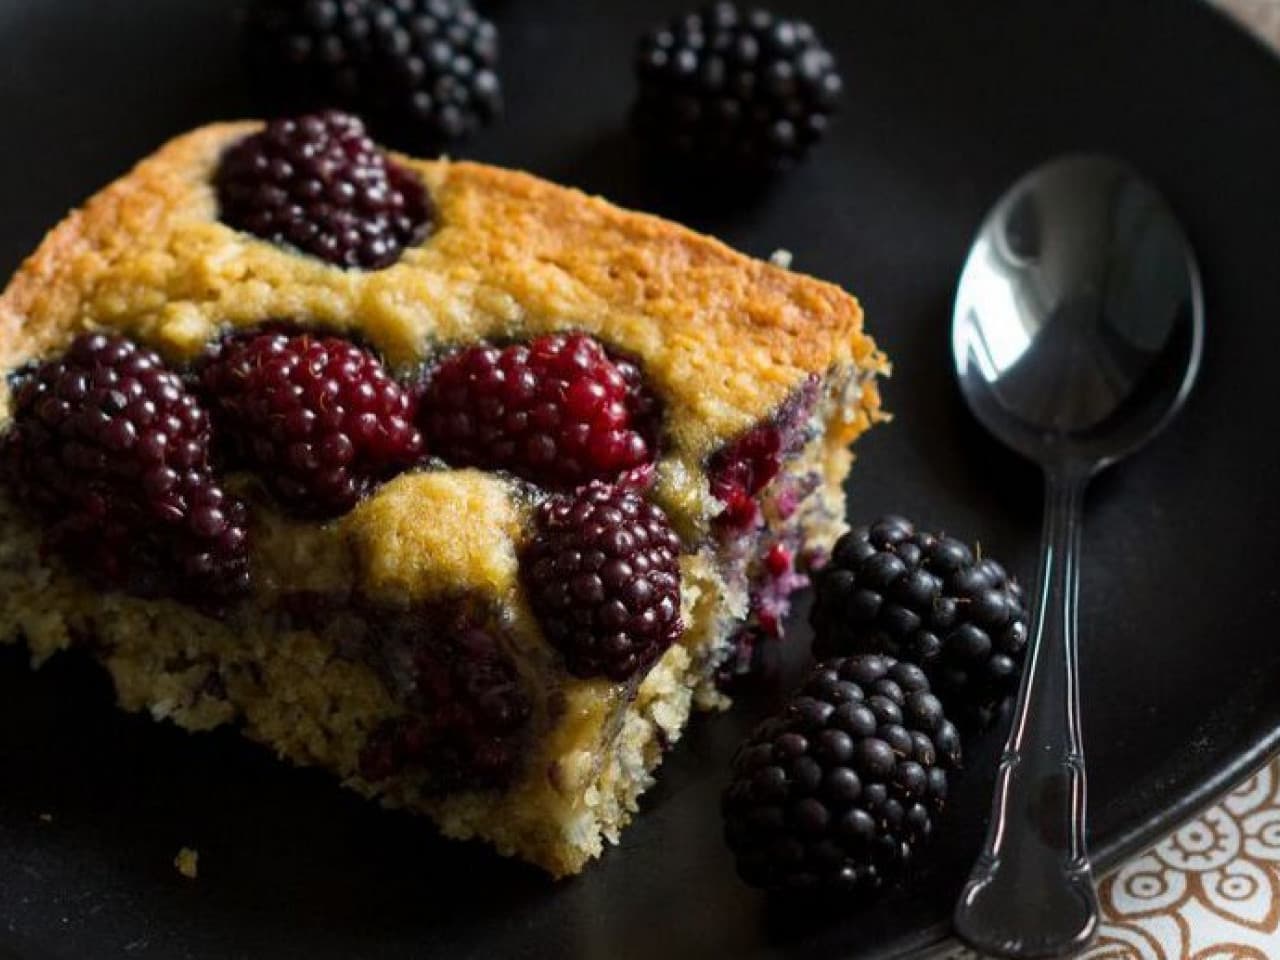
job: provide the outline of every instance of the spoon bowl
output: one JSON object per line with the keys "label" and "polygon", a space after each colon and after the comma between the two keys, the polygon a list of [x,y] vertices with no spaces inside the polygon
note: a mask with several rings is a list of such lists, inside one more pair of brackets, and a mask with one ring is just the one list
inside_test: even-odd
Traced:
{"label": "spoon bowl", "polygon": [[954,361],[960,386],[972,411],[994,436],[1039,463],[1067,454],[1102,468],[1136,449],[1171,419],[1190,391],[1198,370],[1203,338],[1203,304],[1198,268],[1182,229],[1163,197],[1125,165],[1108,157],[1080,155],[1057,159],[1020,179],[993,208],[973,244],[959,282],[952,333]]}
{"label": "spoon bowl", "polygon": [[1159,193],[1121,162],[1103,156],[1068,156],[1048,163],[1023,177],[998,201],[976,236],[960,279],[952,327],[953,358],[960,388],[975,416],[998,439],[1042,466],[1046,479],[1046,507],[1032,628],[1013,726],[1000,765],[987,840],[955,910],[955,929],[962,940],[985,954],[1016,959],[1065,957],[1086,946],[1097,930],[1098,906],[1085,839],[1086,778],[1079,709],[1077,615],[1082,502],[1090,476],[1137,449],[1165,426],[1187,400],[1198,371],[1204,340],[1203,297],[1194,254],[1177,220]]}

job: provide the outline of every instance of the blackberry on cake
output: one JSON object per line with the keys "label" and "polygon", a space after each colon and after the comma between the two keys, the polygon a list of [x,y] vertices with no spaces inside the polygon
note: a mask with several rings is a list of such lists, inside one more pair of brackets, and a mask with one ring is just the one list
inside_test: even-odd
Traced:
{"label": "blackberry on cake", "polygon": [[773,893],[818,896],[866,896],[901,876],[932,837],[947,796],[948,772],[960,765],[960,738],[919,667],[874,653],[821,661],[782,712],[758,726],[734,756],[732,780],[723,797],[724,831],[742,880]]}
{"label": "blackberry on cake", "polygon": [[[324,770],[362,796],[433,819],[447,836],[479,839],[558,875],[577,873],[619,837],[694,710],[727,705],[714,683],[743,630],[777,628],[807,556],[828,552],[843,529],[851,442],[881,419],[877,380],[888,364],[864,329],[858,301],[833,285],[741,255],[708,237],[522,173],[471,163],[398,157],[380,173],[360,160],[361,177],[392,185],[392,169],[431,197],[431,231],[405,245],[389,268],[323,261],[287,234],[259,243],[216,202],[226,157],[244,150],[247,187],[279,158],[287,194],[309,155],[307,122],[267,143],[270,125],[255,122],[207,126],[171,142],[54,229],[0,296],[0,426],[6,469],[23,468],[24,426],[41,406],[20,399],[24,377],[46,365],[76,365],[76,338],[95,330],[156,352],[179,381],[157,401],[204,412],[175,432],[209,453],[206,470],[174,470],[199,543],[200,586],[155,598],[107,588],[84,552],[41,549],[59,518],[16,486],[0,486],[0,642],[25,642],[37,663],[72,644],[111,673],[120,704],[196,731],[231,725],[287,761]],[[118,482],[136,463],[103,440],[96,449],[123,474],[87,462],[79,472],[137,512],[169,488]],[[354,233],[335,233],[342,251],[361,251],[372,221],[396,222],[382,204],[346,204]],[[156,552],[160,574],[181,572],[173,540],[132,535],[126,561]],[[269,192],[270,210],[327,230],[333,218]],[[203,601],[223,585],[242,589],[231,618],[213,619]],[[351,173],[341,162],[323,172],[335,184]]]}
{"label": "blackberry on cake", "polygon": [[657,151],[706,173],[762,174],[792,167],[824,136],[844,87],[833,57],[811,24],[756,8],[747,10],[729,2],[716,2],[688,15],[676,17],[646,34],[639,43],[635,61],[639,92],[632,116],[639,135]]}
{"label": "blackberry on cake", "polygon": [[522,556],[522,569],[534,610],[550,643],[562,653],[570,671],[580,677],[602,676],[624,682],[653,663],[682,634],[679,559],[682,546],[664,513],[633,490],[593,483],[570,497],[549,499],[538,511],[536,534]]}
{"label": "blackberry on cake", "polygon": [[387,373],[377,356],[342,338],[279,330],[232,337],[218,344],[201,364],[200,385],[217,410],[219,427],[240,461],[250,466],[291,510],[314,516],[333,516],[347,511],[378,483],[417,463],[423,452],[422,437],[414,424],[415,397]]}
{"label": "blackberry on cake", "polygon": [[277,244],[287,244],[336,266],[376,269],[396,263],[405,249],[418,243],[429,230],[431,214],[428,196],[420,181],[389,158],[367,137],[362,121],[348,114],[332,111],[271,121],[265,129],[233,145],[222,158],[215,179],[221,219],[230,225]]}
{"label": "blackberry on cake", "polygon": [[816,651],[823,655],[879,651],[920,664],[929,674],[935,689],[953,715],[971,725],[986,725],[1017,688],[1028,636],[1027,611],[1023,590],[992,557],[980,557],[969,546],[952,537],[918,530],[908,519],[890,515],[845,534],[836,545],[829,563],[816,579],[816,596],[812,614]]}
{"label": "blackberry on cake", "polygon": [[369,115],[380,132],[408,144],[439,146],[474,133],[502,113],[502,95],[498,72],[498,32],[492,23],[477,12],[469,0],[258,0],[249,11],[247,38],[251,60],[268,85],[290,101],[314,107],[336,104]]}
{"label": "blackberry on cake", "polygon": [[456,465],[503,469],[551,489],[572,489],[593,480],[612,481],[651,462],[655,455],[656,403],[641,381],[636,364],[611,357],[599,342],[584,334],[553,334],[501,348],[488,345],[471,346],[445,359],[432,373],[423,402],[423,424],[433,453]]}
{"label": "blackberry on cake", "polygon": [[91,333],[78,336],[61,359],[49,360],[19,374],[11,428],[3,440],[6,474],[16,495],[45,518],[45,541],[68,561],[102,584],[146,596],[182,596],[214,607],[243,595],[249,583],[245,505],[225,492],[210,462],[210,420],[204,408],[155,352],[113,333]]}
{"label": "blackberry on cake", "polygon": [[371,782],[383,781],[413,764],[421,768],[435,790],[497,788],[511,781],[522,756],[520,737],[531,716],[530,697],[513,661],[491,631],[456,616],[441,620],[409,613],[373,613],[374,630],[382,644],[404,644],[410,663],[407,703],[414,711],[383,722],[370,736],[360,753],[360,773]]}

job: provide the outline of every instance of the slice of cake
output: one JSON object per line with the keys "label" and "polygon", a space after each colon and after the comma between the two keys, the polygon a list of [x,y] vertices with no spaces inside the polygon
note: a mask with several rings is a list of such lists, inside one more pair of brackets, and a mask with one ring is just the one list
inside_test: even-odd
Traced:
{"label": "slice of cake", "polygon": [[664,750],[678,739],[692,708],[723,705],[716,676],[741,668],[753,637],[776,634],[789,596],[842,530],[849,443],[879,417],[875,377],[885,370],[854,299],[831,285],[743,256],[678,226],[518,173],[475,164],[388,157],[353,118],[328,113],[294,120],[209,126],[174,140],[53,230],[0,297],[0,639],[26,642],[36,664],[63,648],[84,649],[111,671],[121,704],[197,731],[231,723],[294,763],[325,767],[356,791],[432,816],[449,836],[483,838],[558,875],[579,871],[628,821]]}

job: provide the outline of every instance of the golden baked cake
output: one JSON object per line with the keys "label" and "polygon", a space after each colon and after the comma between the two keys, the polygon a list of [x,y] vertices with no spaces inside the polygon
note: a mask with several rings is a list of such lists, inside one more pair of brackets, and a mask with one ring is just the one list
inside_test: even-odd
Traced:
{"label": "golden baked cake", "polygon": [[324,767],[358,792],[432,817],[448,836],[477,837],[559,875],[577,873],[628,822],[664,751],[678,739],[692,709],[723,705],[716,677],[740,668],[753,638],[776,633],[790,594],[843,530],[850,443],[880,417],[875,377],[886,369],[853,298],[832,285],[742,255],[682,227],[523,174],[482,165],[386,155],[350,116],[324,114],[286,120],[212,125],[175,139],[54,228],[0,297],[0,524],[0,636],[27,644],[36,663],[72,647],[96,657],[112,675],[121,705],[199,731],[229,723],[294,763]]}

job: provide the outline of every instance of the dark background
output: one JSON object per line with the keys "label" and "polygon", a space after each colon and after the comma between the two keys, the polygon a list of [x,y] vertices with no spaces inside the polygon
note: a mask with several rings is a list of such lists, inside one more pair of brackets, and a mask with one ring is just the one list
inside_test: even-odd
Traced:
{"label": "dark background", "polygon": [[[897,364],[885,398],[898,419],[862,442],[849,494],[854,520],[891,509],[980,542],[1025,578],[1033,571],[1040,505],[1036,472],[983,437],[965,414],[949,370],[946,332],[954,283],[972,233],[988,205],[1023,170],[1063,150],[1103,150],[1125,157],[1160,185],[1184,220],[1204,269],[1209,334],[1202,380],[1182,417],[1149,450],[1097,481],[1089,501],[1083,577],[1082,638],[1094,846],[1106,860],[1152,836],[1258,759],[1280,723],[1278,428],[1275,363],[1280,351],[1280,62],[1200,2],[910,2],[906,0],[778,1],[817,23],[845,69],[849,96],[829,143],[766,195],[727,209],[699,206],[650,176],[623,130],[633,37],[680,3],[507,0],[493,4],[504,42],[508,119],[456,153],[518,167],[684,220],[756,255],[787,247],[800,267],[858,292],[875,335]],[[717,799],[732,746],[780,687],[750,695],[732,716],[697,719],[621,844],[581,878],[556,884],[479,846],[441,842],[426,823],[370,807],[316,772],[288,769],[230,732],[195,736],[114,711],[109,686],[91,665],[66,656],[29,675],[23,650],[0,651],[0,953],[32,958],[535,957],[871,956],[933,938],[982,833],[998,732],[974,744],[934,857],[912,891],[838,922],[775,914],[735,879],[719,838]],[[174,133],[210,120],[255,114],[255,102],[238,70],[231,4],[221,0],[0,0],[0,276],[8,273],[66,211]],[[171,862],[180,845],[201,850],[199,881],[181,880]],[[804,630],[796,627],[793,659],[803,657]]]}

